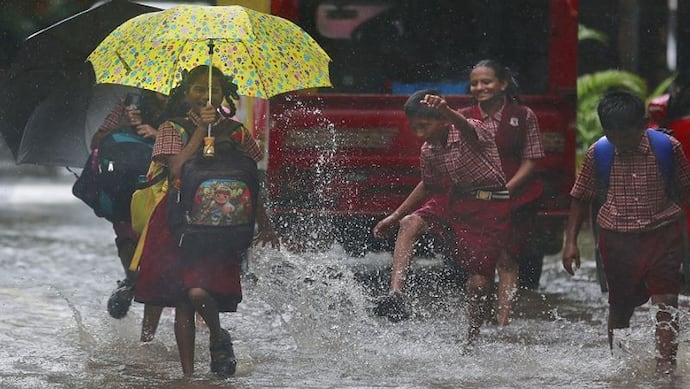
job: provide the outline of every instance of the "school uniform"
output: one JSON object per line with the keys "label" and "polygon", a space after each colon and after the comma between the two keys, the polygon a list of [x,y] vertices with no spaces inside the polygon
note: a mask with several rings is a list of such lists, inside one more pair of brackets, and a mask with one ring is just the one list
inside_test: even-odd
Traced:
{"label": "school uniform", "polygon": [[[239,253],[231,251],[202,257],[184,258],[169,227],[167,211],[168,200],[166,195],[156,207],[150,219],[141,256],[139,275],[135,292],[135,301],[160,306],[173,306],[186,297],[187,290],[191,288],[202,288],[214,297],[221,312],[234,312],[242,297],[240,278],[240,262]],[[154,147],[152,157],[155,162],[161,163],[165,157],[177,154],[183,149],[183,141],[177,129],[168,121],[160,126]],[[253,138],[243,129],[237,133],[237,140],[241,144],[247,154],[256,161],[263,159],[263,153]],[[195,126],[202,120],[195,113],[190,112],[188,118]],[[229,120],[221,118],[213,127],[227,126],[231,124]]]}
{"label": "school uniform", "polygon": [[463,139],[456,127],[450,126],[446,144],[425,142],[421,147],[420,162],[422,180],[428,189],[451,187],[450,190],[438,190],[418,209],[414,213],[424,219],[430,226],[432,232],[440,236],[450,237],[447,242],[460,265],[473,274],[479,274],[493,278],[497,259],[504,246],[508,231],[509,209],[505,176],[501,170],[498,152],[492,132],[480,121],[469,119],[470,124],[474,125],[478,137],[477,141]]}
{"label": "school uniform", "polygon": [[[504,102],[501,108],[492,115],[487,114],[478,104],[459,110],[465,116],[480,120],[494,134],[501,162],[501,167],[508,181],[514,176],[524,159],[538,160],[545,156],[542,144],[536,114],[528,107],[508,102],[504,97]],[[540,178],[536,176],[532,176],[511,194],[511,218],[510,237],[507,252],[513,256],[517,256],[523,252],[536,228],[536,214],[538,205],[537,200],[541,197],[543,190],[543,184]]]}
{"label": "school uniform", "polygon": [[[623,153],[615,151],[609,178],[609,186],[606,199],[599,211],[596,221],[600,227],[599,248],[609,288],[609,301],[610,305],[637,306],[646,302],[651,295],[678,294],[681,286],[681,259],[682,229],[685,225],[681,207],[669,197],[664,180],[647,136],[642,134],[637,149]],[[597,194],[597,179],[594,164],[594,148],[592,145],[585,154],[582,168],[570,193],[572,197],[584,202],[594,202]],[[682,199],[686,201],[690,188],[690,167],[679,142],[671,137],[674,168],[674,179]]]}

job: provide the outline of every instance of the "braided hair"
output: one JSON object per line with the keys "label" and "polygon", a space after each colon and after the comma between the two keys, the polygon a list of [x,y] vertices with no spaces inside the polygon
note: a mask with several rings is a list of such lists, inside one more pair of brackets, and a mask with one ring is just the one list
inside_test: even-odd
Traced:
{"label": "braided hair", "polygon": [[[185,116],[189,110],[189,106],[186,100],[186,95],[189,91],[193,83],[202,75],[207,75],[209,71],[208,65],[200,65],[189,71],[185,70],[182,71],[182,78],[178,85],[171,90],[169,103],[168,104],[165,117],[174,117]],[[229,110],[220,109],[218,110],[223,116],[230,117],[234,116],[236,112],[236,107],[233,100],[240,99],[237,92],[238,87],[233,81],[233,77],[225,75],[219,68],[213,66],[211,70],[213,78],[218,78],[220,81],[222,93],[227,103]]]}
{"label": "braided hair", "polygon": [[503,82],[507,82],[507,87],[504,93],[510,101],[516,104],[522,104],[519,94],[519,85],[512,71],[508,67],[501,65],[498,61],[490,59],[485,59],[476,63],[473,68],[484,67],[491,69],[499,81]]}

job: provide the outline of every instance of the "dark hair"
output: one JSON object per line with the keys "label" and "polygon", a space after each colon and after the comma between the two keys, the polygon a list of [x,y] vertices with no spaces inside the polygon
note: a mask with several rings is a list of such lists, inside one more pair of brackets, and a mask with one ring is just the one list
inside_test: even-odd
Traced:
{"label": "dark hair", "polygon": [[411,117],[438,119],[443,117],[438,111],[420,102],[426,94],[441,96],[437,91],[429,89],[425,90],[420,90],[413,93],[404,104],[403,107],[406,116]]}
{"label": "dark hair", "polygon": [[638,128],[643,124],[646,117],[644,103],[641,98],[627,91],[613,91],[604,95],[598,104],[597,111],[602,128],[606,131],[625,131]]}
{"label": "dark hair", "polygon": [[[171,90],[170,97],[165,117],[177,117],[186,115],[189,109],[189,107],[185,100],[185,96],[189,91],[194,81],[204,74],[208,74],[209,70],[208,65],[199,65],[191,70],[182,72],[182,78],[178,85]],[[217,67],[213,66],[211,70],[212,76],[220,79],[222,93],[228,105],[229,112],[224,112],[224,110],[220,110],[223,115],[230,117],[235,115],[236,108],[232,99],[239,99],[237,92],[238,88],[231,76],[227,76]]]}
{"label": "dark hair", "polygon": [[146,123],[156,128],[163,122],[162,118],[166,108],[156,96],[156,92],[144,89],[141,94],[140,111],[141,109],[142,120]]}
{"label": "dark hair", "polygon": [[492,59],[484,59],[476,63],[473,67],[473,69],[480,67],[486,67],[492,70],[499,81],[503,82],[507,82],[507,87],[504,93],[514,104],[521,104],[521,100],[519,96],[519,85],[512,71],[508,67],[504,66],[497,61]]}

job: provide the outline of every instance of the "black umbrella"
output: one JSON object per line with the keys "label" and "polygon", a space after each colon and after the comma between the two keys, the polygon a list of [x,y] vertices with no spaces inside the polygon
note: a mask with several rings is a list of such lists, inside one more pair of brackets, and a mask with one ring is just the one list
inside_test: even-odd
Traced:
{"label": "black umbrella", "polygon": [[[34,162],[49,165],[81,166],[76,162],[86,160],[82,154],[85,150],[84,131],[87,107],[93,96],[91,86],[95,85],[93,71],[86,58],[109,33],[125,21],[140,14],[160,10],[155,8],[123,0],[113,0],[101,4],[57,23],[28,37],[21,47],[8,72],[0,83],[0,132],[18,163]],[[28,123],[32,124],[31,143],[46,139],[45,145],[29,145],[26,141],[23,155],[18,154]],[[81,156],[75,161],[66,161],[62,156],[73,146],[81,146],[76,152]],[[57,159],[53,161],[49,155],[41,155],[41,160],[32,160],[30,155],[59,150]],[[44,135],[50,132],[64,134],[63,138],[54,134]]]}
{"label": "black umbrella", "polygon": [[[128,93],[140,93],[140,89],[114,84],[95,84],[92,70],[90,70],[82,77],[65,85],[58,85],[57,92],[51,94],[34,109],[26,124],[16,156],[17,164],[28,163],[46,165],[77,167],[83,167],[90,152],[91,138],[118,101]],[[90,68],[90,64],[86,63],[84,65]]]}

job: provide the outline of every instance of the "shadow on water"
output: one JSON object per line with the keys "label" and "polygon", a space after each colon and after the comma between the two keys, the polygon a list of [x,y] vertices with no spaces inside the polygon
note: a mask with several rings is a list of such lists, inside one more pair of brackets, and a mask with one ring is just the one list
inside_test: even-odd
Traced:
{"label": "shadow on water", "polygon": [[106,314],[105,303],[122,271],[115,253],[111,226],[69,196],[69,185],[40,187],[41,193],[51,195],[51,204],[29,199],[46,197],[21,195],[0,204],[0,387],[9,389],[50,388],[118,389],[123,388],[346,388],[398,387],[471,388],[680,388],[690,386],[687,376],[690,372],[688,298],[681,298],[681,341],[678,371],[675,377],[654,376],[653,309],[646,305],[634,315],[633,330],[612,357],[605,342],[606,298],[599,292],[593,261],[586,261],[575,277],[564,275],[558,256],[547,256],[540,290],[521,292],[514,320],[506,329],[486,324],[476,350],[464,355],[460,348],[467,326],[462,286],[441,262],[422,258],[416,261],[408,284],[413,316],[408,322],[392,323],[371,314],[372,298],[386,289],[391,253],[370,253],[362,258],[350,258],[337,244],[327,251],[298,254],[268,249],[255,249],[244,275],[244,299],[237,313],[222,315],[222,324],[232,333],[239,362],[237,377],[219,381],[209,373],[208,330],[197,328],[196,371],[194,379],[182,379],[174,338],[172,309],[165,309],[155,341],[142,345],[138,340],[143,308],[135,303],[126,317],[116,321]]}

